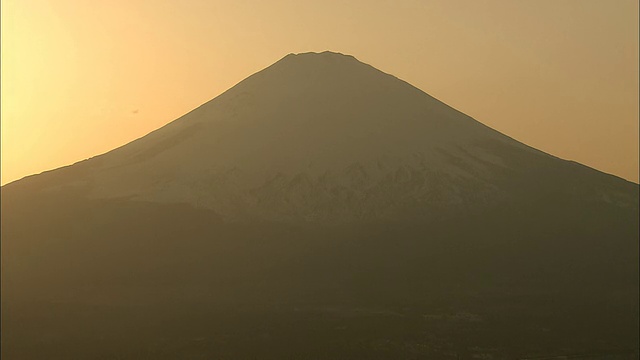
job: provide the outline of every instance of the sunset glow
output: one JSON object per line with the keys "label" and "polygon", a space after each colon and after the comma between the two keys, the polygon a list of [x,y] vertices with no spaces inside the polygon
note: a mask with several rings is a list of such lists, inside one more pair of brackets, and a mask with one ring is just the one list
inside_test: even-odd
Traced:
{"label": "sunset glow", "polygon": [[523,142],[547,152],[638,182],[638,1],[528,1],[331,1],[315,2],[283,1],[153,1],[7,0],[2,3],[2,184],[36,173],[67,165],[121,146],[169,122],[225,91],[242,79],[293,52],[332,50],[354,55],[362,61],[401,78],[485,124]]}

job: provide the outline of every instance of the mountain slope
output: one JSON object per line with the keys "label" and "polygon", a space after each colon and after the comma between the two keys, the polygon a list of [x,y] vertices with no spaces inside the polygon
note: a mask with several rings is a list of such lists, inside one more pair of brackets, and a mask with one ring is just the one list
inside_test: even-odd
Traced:
{"label": "mountain slope", "polygon": [[[88,169],[83,176],[70,175],[46,184],[47,188],[74,187],[95,199],[121,198],[168,203],[185,203],[213,210],[229,221],[256,218],[280,221],[298,220],[323,221],[404,216],[407,207],[427,206],[439,211],[450,211],[515,195],[509,186],[518,186],[518,181],[536,171],[573,166],[517,142],[479,123],[408,84],[345,55],[323,52],[287,56],[268,68],[250,77],[218,97],[162,128],[127,145],[81,164]],[[629,203],[614,192],[596,196]],[[616,180],[608,180],[594,173],[587,175],[612,184],[623,184]],[[622,185],[633,192],[633,184]]]}

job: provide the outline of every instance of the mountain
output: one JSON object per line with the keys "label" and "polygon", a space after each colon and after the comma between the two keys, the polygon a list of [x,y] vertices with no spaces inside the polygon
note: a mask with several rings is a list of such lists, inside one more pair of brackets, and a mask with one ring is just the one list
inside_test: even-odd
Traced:
{"label": "mountain", "polygon": [[506,358],[579,352],[634,352],[638,347],[638,185],[531,148],[482,124],[403,81],[341,53],[291,54],[166,126],[113,151],[66,167],[23,179],[2,187],[2,253],[3,327],[11,330],[3,339],[3,355],[19,358],[113,357],[322,358],[446,358],[480,356]]}

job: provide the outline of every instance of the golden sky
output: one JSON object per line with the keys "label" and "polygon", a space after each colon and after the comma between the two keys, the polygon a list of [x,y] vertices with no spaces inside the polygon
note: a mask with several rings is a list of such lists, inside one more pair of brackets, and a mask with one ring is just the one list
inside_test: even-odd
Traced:
{"label": "golden sky", "polygon": [[2,184],[29,175],[69,164],[107,151],[148,133],[214,97],[246,77],[290,53],[330,50],[345,53],[405,80],[437,98],[493,128],[538,149],[638,182],[638,0],[331,0],[315,1],[293,0],[174,0],[2,0],[2,89],[1,120]]}

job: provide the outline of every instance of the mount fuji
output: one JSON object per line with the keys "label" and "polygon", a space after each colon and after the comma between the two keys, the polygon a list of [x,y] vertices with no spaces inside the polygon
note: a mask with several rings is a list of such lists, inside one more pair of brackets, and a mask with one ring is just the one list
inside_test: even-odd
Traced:
{"label": "mount fuji", "polygon": [[144,348],[152,358],[243,358],[352,359],[489,357],[502,358],[577,354],[638,354],[638,185],[532,148],[488,127],[405,82],[343,53],[324,52],[291,54],[160,129],[112,151],[62,168],[25,178],[2,187],[2,288],[3,356],[19,358],[142,358]]}

